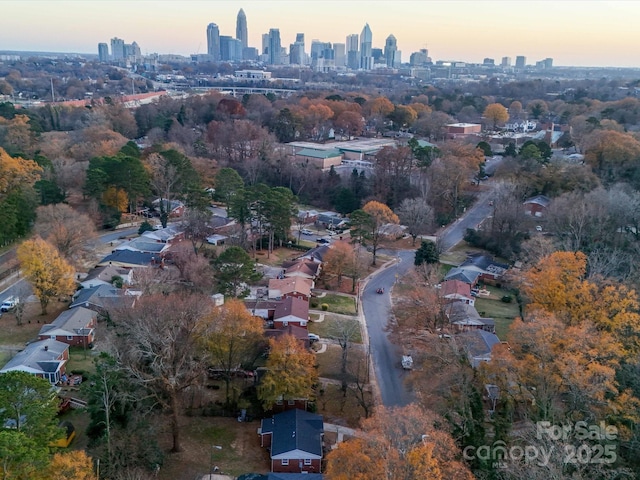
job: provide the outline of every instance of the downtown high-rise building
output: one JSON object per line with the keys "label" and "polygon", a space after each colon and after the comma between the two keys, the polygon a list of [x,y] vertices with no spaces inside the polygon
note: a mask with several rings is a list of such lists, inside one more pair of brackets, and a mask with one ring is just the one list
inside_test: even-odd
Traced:
{"label": "downtown high-rise building", "polygon": [[116,37],[115,37],[110,40],[111,46],[111,59],[115,62],[124,60],[125,55],[124,40]]}
{"label": "downtown high-rise building", "polygon": [[237,39],[230,36],[220,36],[220,60],[224,61],[235,62],[241,61],[243,57],[243,49],[241,41]]}
{"label": "downtown high-rise building", "polygon": [[221,50],[220,45],[220,35],[218,26],[214,23],[210,23],[207,27],[207,53],[211,58],[211,60],[215,62],[220,60],[220,54]]}
{"label": "downtown high-rise building", "polygon": [[387,37],[385,43],[384,54],[386,66],[389,68],[394,68],[398,60],[397,57],[397,41],[394,35],[392,34]]}
{"label": "downtown high-rise building", "polygon": [[281,64],[281,45],[280,32],[278,28],[273,28],[269,30],[268,39],[268,63],[272,65],[277,65]]}
{"label": "downtown high-rise building", "polygon": [[105,63],[109,61],[109,48],[107,43],[99,43],[98,46],[98,52],[99,60],[100,62]]}
{"label": "downtown high-rise building", "polygon": [[511,65],[511,57],[506,56],[501,58],[501,66],[504,67],[510,67]]}
{"label": "downtown high-rise building", "polygon": [[243,49],[248,47],[248,34],[247,21],[245,13],[241,7],[238,13],[237,17],[236,26],[236,39],[240,41]]}
{"label": "downtown high-rise building", "polygon": [[359,38],[358,34],[351,34],[346,37],[346,56],[347,68],[355,70],[359,68]]}
{"label": "downtown high-rise building", "polygon": [[290,45],[289,59],[289,63],[296,65],[301,65],[305,64],[306,60],[305,47],[305,40],[304,33],[299,33],[296,35],[296,39],[295,43]]}
{"label": "downtown high-rise building", "polygon": [[344,43],[334,43],[333,45],[335,66],[342,68],[346,66],[346,47]]}
{"label": "downtown high-rise building", "polygon": [[526,57],[524,56],[516,56],[515,67],[518,68],[525,68],[526,66]]}
{"label": "downtown high-rise building", "polygon": [[367,22],[364,27],[360,35],[360,63],[359,67],[364,70],[370,70],[373,68],[372,45],[372,32]]}

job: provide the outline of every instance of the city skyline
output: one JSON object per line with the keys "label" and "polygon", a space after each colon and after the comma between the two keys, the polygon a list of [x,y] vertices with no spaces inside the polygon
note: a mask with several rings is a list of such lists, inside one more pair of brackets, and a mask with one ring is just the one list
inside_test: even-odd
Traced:
{"label": "city skyline", "polygon": [[[432,0],[399,0],[392,2],[355,0],[347,1],[286,0],[210,1],[109,1],[95,0],[91,2],[31,0],[27,2],[3,1],[3,18],[22,20],[9,22],[0,29],[0,49],[9,50],[97,53],[98,44],[116,37],[139,44],[142,53],[172,53],[184,55],[207,52],[207,26],[211,23],[218,25],[220,35],[235,37],[238,14],[241,8],[246,16],[249,46],[260,49],[262,35],[276,28],[280,33],[281,45],[288,49],[295,41],[297,33],[304,33],[307,40],[306,53],[313,39],[333,43],[345,43],[347,35],[360,33],[366,23],[371,27],[373,48],[384,48],[389,34],[394,36],[403,61],[407,62],[411,53],[427,48],[432,59],[481,63],[485,57],[494,58],[497,64],[504,57],[525,56],[529,65],[550,56],[558,66],[595,66],[640,67],[640,57],[635,50],[636,35],[628,20],[640,12],[640,2],[569,1],[507,2],[502,1]],[[66,22],[74,28],[61,28]]]}

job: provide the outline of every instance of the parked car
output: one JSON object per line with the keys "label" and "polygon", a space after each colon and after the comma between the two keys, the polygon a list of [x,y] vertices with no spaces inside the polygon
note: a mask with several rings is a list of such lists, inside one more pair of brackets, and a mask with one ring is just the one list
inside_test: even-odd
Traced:
{"label": "parked car", "polygon": [[376,292],[376,293],[381,294],[385,293],[384,292],[384,288],[381,287],[377,289]]}
{"label": "parked car", "polygon": [[309,229],[304,228],[304,229],[301,230],[301,233],[305,235],[312,235],[315,233]]}
{"label": "parked car", "polygon": [[317,334],[309,333],[308,334],[308,338],[311,344],[312,343],[317,342],[321,339],[320,338]]}
{"label": "parked car", "polygon": [[0,305],[0,312],[8,312],[14,309],[18,303],[19,299],[13,296],[8,298]]}
{"label": "parked car", "polygon": [[317,237],[316,242],[320,244],[325,245],[330,243],[330,240],[323,238],[318,238]]}

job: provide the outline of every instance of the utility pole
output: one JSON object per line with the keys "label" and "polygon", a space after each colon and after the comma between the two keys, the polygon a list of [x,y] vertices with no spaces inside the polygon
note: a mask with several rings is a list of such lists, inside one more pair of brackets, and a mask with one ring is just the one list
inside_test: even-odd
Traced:
{"label": "utility pole", "polygon": [[55,102],[55,94],[53,84],[53,78],[51,78],[50,81],[51,89],[52,99],[52,103]]}

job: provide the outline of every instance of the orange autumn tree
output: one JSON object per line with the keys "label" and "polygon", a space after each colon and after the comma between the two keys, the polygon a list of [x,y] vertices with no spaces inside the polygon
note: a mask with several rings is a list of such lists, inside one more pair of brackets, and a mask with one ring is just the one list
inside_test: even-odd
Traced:
{"label": "orange autumn tree", "polygon": [[222,371],[226,388],[226,403],[230,403],[230,384],[233,372],[254,357],[258,342],[262,336],[264,329],[262,319],[253,315],[248,311],[243,302],[237,299],[229,299],[223,306],[215,308],[211,313],[203,318],[199,326],[197,335],[205,351],[210,355],[212,365]]}
{"label": "orange autumn tree", "polygon": [[473,476],[461,459],[461,453],[450,434],[438,428],[446,423],[442,418],[430,411],[421,409],[415,404],[404,407],[394,408],[380,408],[373,416],[362,423],[363,436],[342,443],[327,456],[327,479],[334,480],[387,478],[396,479],[408,478],[451,479],[472,480]]}
{"label": "orange autumn tree", "polygon": [[18,157],[12,157],[6,151],[0,147],[0,200],[9,191],[23,184],[32,184],[39,179],[42,168],[36,162]]}
{"label": "orange autumn tree", "polygon": [[541,310],[556,314],[558,318],[569,324],[577,323],[585,317],[586,310],[591,308],[590,301],[593,297],[594,286],[585,280],[586,270],[586,256],[581,252],[555,252],[542,259],[534,266],[525,273],[522,285],[523,292],[529,300],[528,310]]}
{"label": "orange autumn tree", "polygon": [[49,480],[97,480],[97,477],[93,470],[93,460],[82,450],[78,450],[62,453],[58,453],[54,454],[45,477]]}
{"label": "orange autumn tree", "polygon": [[74,268],[63,258],[55,247],[40,238],[24,241],[17,249],[17,257],[20,263],[22,271],[25,277],[31,284],[36,295],[39,299],[43,315],[47,314],[47,306],[52,299],[62,296],[70,296],[75,291]]}
{"label": "orange autumn tree", "polygon": [[258,389],[258,396],[265,409],[269,409],[277,400],[310,399],[314,396],[313,387],[317,382],[317,371],[315,367],[315,356],[305,348],[304,344],[292,335],[287,334],[275,339],[270,339],[269,344],[270,348],[269,355],[266,365],[267,370]]}

